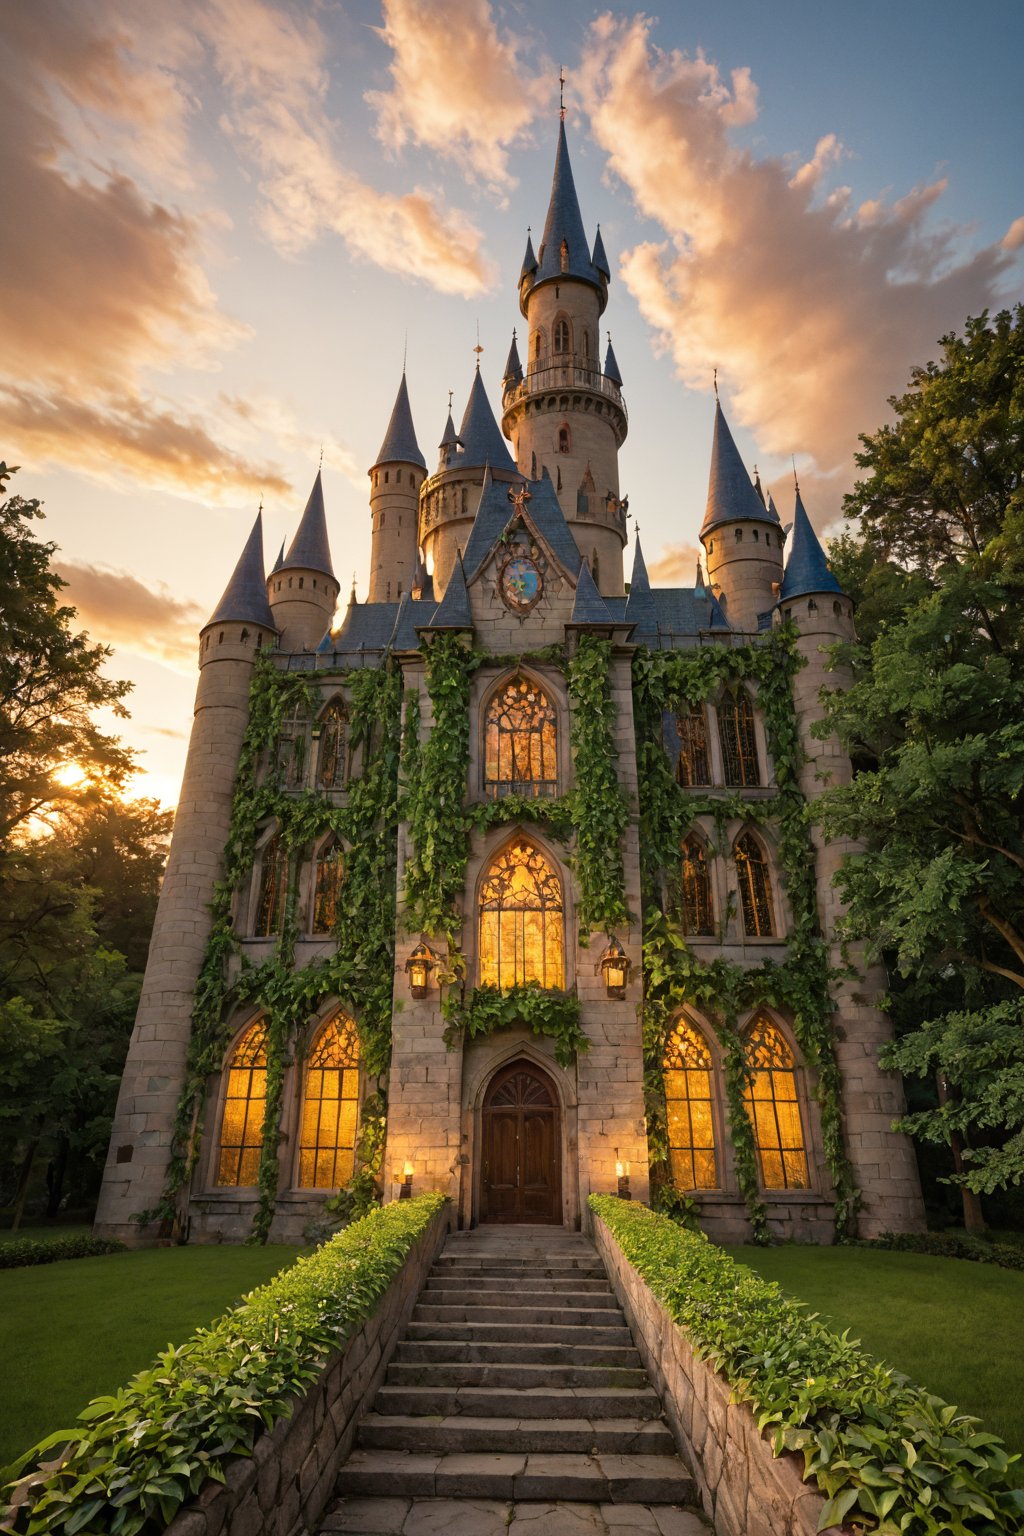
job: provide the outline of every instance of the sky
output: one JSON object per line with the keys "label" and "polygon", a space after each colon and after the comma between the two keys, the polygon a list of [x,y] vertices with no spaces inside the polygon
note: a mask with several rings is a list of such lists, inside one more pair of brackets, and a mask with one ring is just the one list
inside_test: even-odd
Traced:
{"label": "sky", "polygon": [[432,468],[452,389],[458,421],[481,343],[481,370],[497,414],[527,227],[543,228],[556,143],[559,67],[564,68],[569,148],[588,234],[600,223],[613,274],[606,314],[631,418],[619,474],[655,582],[690,581],[707,486],[714,378],[748,469],[756,464],[789,521],[794,457],[810,517],[822,533],[837,529],[859,435],[889,418],[887,400],[968,315],[1021,300],[1024,284],[1024,118],[1018,105],[1024,10],[1015,0],[806,0],[723,0],[604,10],[572,0],[175,0],[7,0],[0,10],[0,187],[0,458],[21,466],[12,488],[46,503],[42,525],[83,627],[114,649],[110,670],[135,684],[123,736],[141,755],[135,790],[175,803],[191,720],[198,632],[225,585],[262,498],[268,563],[294,528],[321,460],[336,574],[366,597],[370,536],[368,480],[405,362],[419,445]]}

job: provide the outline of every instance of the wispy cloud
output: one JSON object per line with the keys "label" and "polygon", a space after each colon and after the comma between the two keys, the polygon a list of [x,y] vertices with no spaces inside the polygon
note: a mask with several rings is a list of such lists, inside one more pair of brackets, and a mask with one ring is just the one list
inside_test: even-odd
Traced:
{"label": "wispy cloud", "polygon": [[160,582],[147,586],[126,571],[100,566],[76,563],[57,556],[56,568],[67,584],[67,598],[78,612],[78,621],[96,641],[154,659],[186,673],[195,671],[199,630],[207,617],[195,603],[179,600]]}

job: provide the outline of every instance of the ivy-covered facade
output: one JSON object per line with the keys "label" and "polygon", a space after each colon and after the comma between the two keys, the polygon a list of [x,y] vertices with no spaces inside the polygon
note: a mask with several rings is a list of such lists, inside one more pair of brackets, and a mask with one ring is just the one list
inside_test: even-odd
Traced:
{"label": "ivy-covered facade", "polygon": [[827,647],[852,633],[852,608],[830,573],[798,495],[789,547],[775,507],[746,472],[718,405],[702,539],[706,560],[689,588],[652,588],[637,540],[628,585],[622,578],[628,507],[619,493],[617,455],[628,426],[617,359],[596,349],[611,274],[602,241],[585,241],[562,127],[544,239],[528,244],[519,283],[527,359],[513,339],[503,381],[500,429],[477,371],[458,432],[449,414],[432,474],[418,445],[404,376],[371,478],[371,595],[333,623],[338,594],[319,474],[290,548],[266,574],[259,521],[200,643],[200,680],[185,782],[97,1218],[102,1231],[140,1242],[172,1233],[199,1241],[290,1239],[372,1202],[433,1188],[452,1196],[462,1222],[579,1224],[591,1192],[612,1192],[695,1212],[713,1236],[817,1240],[921,1225],[914,1155],[890,1125],[902,1106],[899,1082],[877,1066],[890,1027],[877,1004],[884,982],[836,944],[832,874],[847,848],[823,845],[813,822],[814,795],[851,772],[836,743],[813,738],[820,687],[843,682],[827,669]]}

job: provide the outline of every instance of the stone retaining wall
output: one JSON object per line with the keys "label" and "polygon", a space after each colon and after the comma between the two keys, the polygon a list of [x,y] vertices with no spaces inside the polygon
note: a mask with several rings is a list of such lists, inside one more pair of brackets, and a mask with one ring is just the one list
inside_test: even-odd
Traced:
{"label": "stone retaining wall", "polygon": [[359,1419],[368,1409],[382,1381],[388,1361],[452,1223],[452,1206],[446,1206],[412,1248],[404,1264],[366,1323],[327,1362],[318,1379],[295,1402],[293,1413],[256,1441],[251,1458],[237,1458],[228,1463],[225,1484],[208,1479],[194,1501],[184,1506],[166,1529],[166,1536],[298,1536],[317,1527],[332,1496],[339,1469],[351,1451]]}
{"label": "stone retaining wall", "polygon": [[774,1459],[770,1441],[759,1433],[749,1406],[730,1401],[730,1385],[709,1363],[695,1358],[686,1336],[625,1257],[606,1225],[594,1216],[594,1240],[626,1316],[646,1368],[659,1394],[683,1461],[694,1476],[705,1512],[713,1522],[717,1536],[815,1536],[825,1498],[802,1479],[803,1457],[789,1452]]}

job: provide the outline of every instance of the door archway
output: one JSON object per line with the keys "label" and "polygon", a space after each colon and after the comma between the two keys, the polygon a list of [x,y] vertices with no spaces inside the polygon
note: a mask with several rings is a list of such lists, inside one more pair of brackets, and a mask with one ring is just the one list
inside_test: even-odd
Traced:
{"label": "door archway", "polygon": [[480,1223],[562,1225],[561,1172],[561,1116],[557,1093],[550,1077],[530,1060],[519,1058],[497,1071],[485,1093],[482,1110],[482,1163]]}

